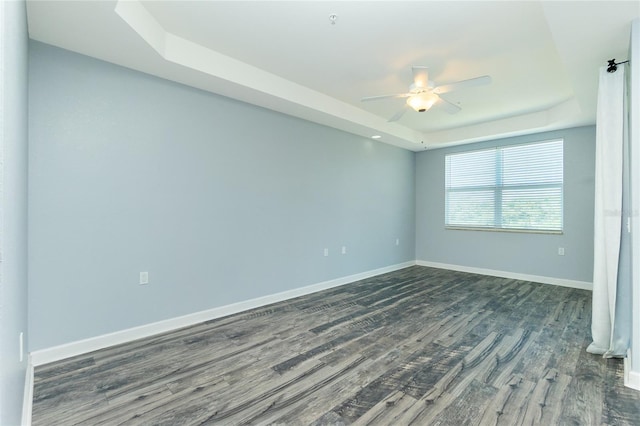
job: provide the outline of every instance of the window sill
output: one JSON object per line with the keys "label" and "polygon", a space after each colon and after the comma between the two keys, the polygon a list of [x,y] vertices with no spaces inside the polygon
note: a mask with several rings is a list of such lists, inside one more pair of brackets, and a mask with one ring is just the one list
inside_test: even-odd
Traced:
{"label": "window sill", "polygon": [[562,235],[564,231],[546,230],[539,230],[517,229],[488,228],[474,227],[452,226],[445,226],[445,230],[452,230],[475,231],[495,232],[518,233],[539,234]]}

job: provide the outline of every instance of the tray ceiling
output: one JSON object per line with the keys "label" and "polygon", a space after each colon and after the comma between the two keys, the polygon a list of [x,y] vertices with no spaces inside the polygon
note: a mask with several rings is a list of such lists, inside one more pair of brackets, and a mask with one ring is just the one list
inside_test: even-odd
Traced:
{"label": "tray ceiling", "polygon": [[[633,1],[564,2],[560,1],[507,2],[503,1],[382,1],[364,2],[294,1],[284,2],[262,1],[27,1],[29,32],[33,39],[181,83],[364,136],[381,135],[381,141],[415,151],[437,147],[595,123],[598,71],[610,59],[626,60],[632,19],[640,17],[640,3]],[[448,93],[445,98],[463,109],[453,116],[437,108],[421,113],[410,110],[397,122],[387,122],[404,104],[403,98],[361,103],[361,97],[409,91],[412,65],[428,66],[431,79],[439,85],[489,74],[493,83]]]}

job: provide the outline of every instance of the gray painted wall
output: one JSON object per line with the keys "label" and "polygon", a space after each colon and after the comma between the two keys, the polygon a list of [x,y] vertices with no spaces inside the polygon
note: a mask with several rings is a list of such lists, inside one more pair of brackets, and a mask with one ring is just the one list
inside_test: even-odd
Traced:
{"label": "gray painted wall", "polygon": [[[30,46],[29,257],[30,350],[36,350],[395,264],[415,259],[414,218],[414,153],[146,75],[33,41]],[[150,285],[138,286],[139,271],[150,271]],[[347,246],[347,255],[338,254],[342,245]],[[330,257],[323,257],[323,248],[330,248]]]}
{"label": "gray painted wall", "polygon": [[28,42],[25,1],[1,3],[0,24],[0,58],[2,103],[0,122],[1,136],[0,189],[1,197],[0,206],[2,225],[0,232],[0,249],[2,256],[0,267],[0,425],[17,425],[21,423],[22,405],[27,355],[20,363],[19,348],[19,334],[27,331],[27,138],[27,76]]}
{"label": "gray painted wall", "polygon": [[[591,282],[593,269],[593,223],[595,155],[595,126],[572,129],[517,137],[421,152],[416,157],[416,256],[418,260],[557,278]],[[445,154],[454,152],[553,139],[564,137],[564,233],[560,235],[458,230],[445,230],[444,225],[444,178]],[[565,247],[565,256],[558,256],[558,247]]]}

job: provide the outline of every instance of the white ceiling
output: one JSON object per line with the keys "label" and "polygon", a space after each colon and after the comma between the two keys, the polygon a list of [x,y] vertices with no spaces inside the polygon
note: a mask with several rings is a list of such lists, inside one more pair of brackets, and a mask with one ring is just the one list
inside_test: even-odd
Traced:
{"label": "white ceiling", "polygon": [[[423,149],[595,123],[598,70],[608,59],[627,60],[631,21],[640,16],[639,1],[337,1],[52,1],[27,1],[29,32],[32,39],[363,136],[382,135],[381,141],[416,151]],[[397,122],[386,121],[405,105],[402,98],[362,103],[360,97],[407,92],[412,81],[411,65],[429,66],[430,79],[441,84],[487,75],[493,77],[490,85],[463,89],[444,96],[463,109],[454,116],[436,108],[423,113],[409,111]],[[328,17],[338,15],[334,25]]]}

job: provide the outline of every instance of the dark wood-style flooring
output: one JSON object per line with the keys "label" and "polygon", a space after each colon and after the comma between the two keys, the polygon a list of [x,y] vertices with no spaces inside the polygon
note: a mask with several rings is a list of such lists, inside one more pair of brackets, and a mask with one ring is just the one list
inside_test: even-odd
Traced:
{"label": "dark wood-style flooring", "polygon": [[344,424],[401,425],[640,425],[640,393],[624,387],[622,360],[605,359],[584,352],[590,340],[591,292],[582,290],[416,266],[354,283],[36,368],[33,407],[33,425],[184,425],[217,424],[338,425]]}

